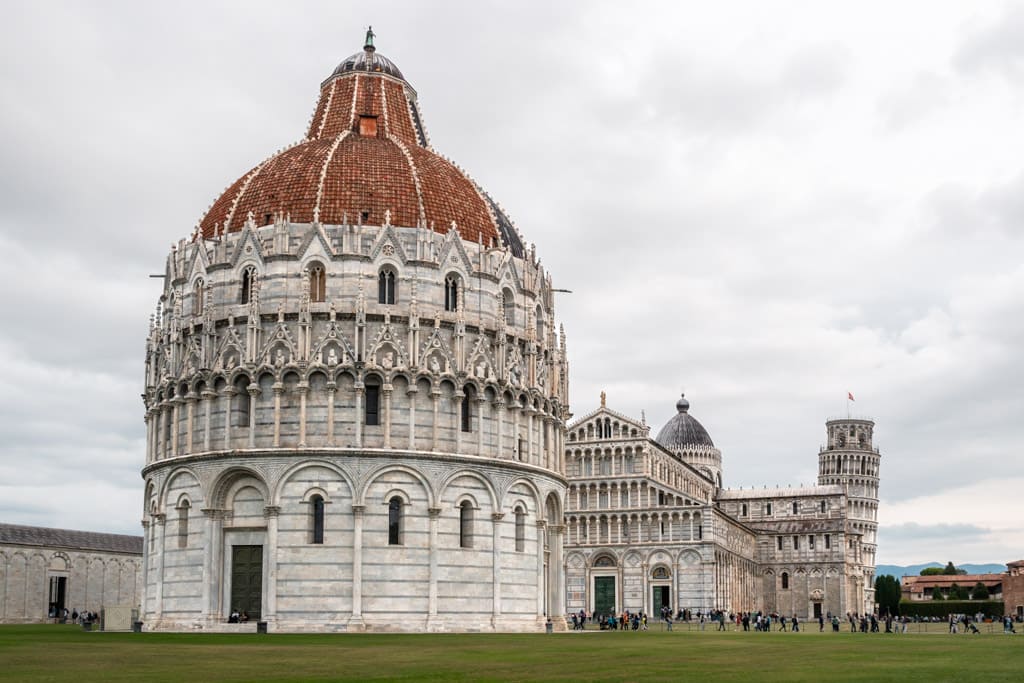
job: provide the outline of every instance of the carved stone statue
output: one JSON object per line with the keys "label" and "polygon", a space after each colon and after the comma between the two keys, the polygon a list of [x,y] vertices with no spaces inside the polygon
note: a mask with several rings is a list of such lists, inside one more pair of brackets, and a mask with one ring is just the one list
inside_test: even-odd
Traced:
{"label": "carved stone statue", "polygon": [[384,369],[389,370],[393,368],[394,364],[394,354],[392,351],[388,351],[383,354],[381,365]]}
{"label": "carved stone statue", "polygon": [[278,348],[274,362],[275,366],[279,368],[283,366],[286,362],[284,351],[282,349]]}
{"label": "carved stone statue", "polygon": [[435,374],[441,374],[441,367],[436,355],[431,357],[430,366],[431,372]]}
{"label": "carved stone statue", "polygon": [[328,354],[327,361],[327,365],[332,367],[338,365],[339,361],[335,348],[331,347]]}
{"label": "carved stone statue", "polygon": [[487,365],[484,361],[480,361],[477,365],[475,371],[477,377],[482,378],[486,378],[487,374]]}

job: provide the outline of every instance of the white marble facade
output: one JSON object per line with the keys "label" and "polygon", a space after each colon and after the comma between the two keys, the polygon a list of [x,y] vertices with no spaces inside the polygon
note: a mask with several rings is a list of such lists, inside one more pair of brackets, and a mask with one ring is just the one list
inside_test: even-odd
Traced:
{"label": "white marble facade", "polygon": [[[564,336],[556,333],[549,280],[530,251],[523,257],[417,227],[289,225],[281,217],[274,224],[176,245],[168,261],[166,290],[147,343],[146,567],[143,619],[151,629],[214,628],[242,606],[275,628],[291,630],[535,629],[547,614],[562,614],[560,581],[563,415],[567,383]],[[244,597],[233,591],[235,546],[259,547],[261,566],[246,576],[261,585]],[[389,504],[400,498],[401,540],[389,539]],[[313,539],[313,497],[322,500],[322,538]],[[381,273],[393,273],[396,290],[389,299],[378,290]],[[456,285],[455,300],[446,306],[446,289]]]}
{"label": "white marble facade", "polygon": [[[821,449],[819,485],[770,489],[721,489],[722,458],[701,425],[687,414],[689,402],[679,401],[680,414],[653,440],[646,424],[607,408],[603,394],[601,407],[568,425],[565,459],[568,486],[566,502],[566,606],[569,611],[603,614],[640,611],[660,617],[662,606],[677,614],[681,611],[768,612],[810,618],[820,614],[873,611],[874,537],[879,455],[871,440],[872,422],[865,420],[829,420],[829,446]],[[854,433],[853,443],[836,435]],[[682,439],[670,443],[665,434]]]}

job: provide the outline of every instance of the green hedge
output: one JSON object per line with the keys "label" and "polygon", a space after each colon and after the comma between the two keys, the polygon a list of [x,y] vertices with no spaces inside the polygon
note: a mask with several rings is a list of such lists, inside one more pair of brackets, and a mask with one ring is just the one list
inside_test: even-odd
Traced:
{"label": "green hedge", "polygon": [[1001,617],[1004,612],[1004,605],[1002,601],[985,600],[973,601],[960,601],[942,600],[940,601],[901,601],[899,607],[900,614],[906,616],[937,617],[946,617],[950,614],[961,614],[974,615],[979,612],[991,617]]}

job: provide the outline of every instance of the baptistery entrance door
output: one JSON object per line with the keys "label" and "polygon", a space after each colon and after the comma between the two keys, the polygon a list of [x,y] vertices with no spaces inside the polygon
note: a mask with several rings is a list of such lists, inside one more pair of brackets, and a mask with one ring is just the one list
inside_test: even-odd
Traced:
{"label": "baptistery entrance door", "polygon": [[231,599],[230,608],[247,614],[250,620],[255,621],[261,619],[262,590],[263,545],[236,545],[232,547],[231,570]]}
{"label": "baptistery entrance door", "polygon": [[661,616],[663,608],[667,608],[671,609],[671,588],[667,585],[656,585],[652,587],[652,597],[651,608],[649,614],[657,617]]}
{"label": "baptistery entrance door", "polygon": [[608,615],[616,613],[616,581],[614,576],[598,576],[593,578],[594,584],[594,607],[593,611],[595,614]]}

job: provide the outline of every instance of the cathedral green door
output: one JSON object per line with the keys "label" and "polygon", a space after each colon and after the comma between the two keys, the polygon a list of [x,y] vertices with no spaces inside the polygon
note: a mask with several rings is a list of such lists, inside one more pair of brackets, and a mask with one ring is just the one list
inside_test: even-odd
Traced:
{"label": "cathedral green door", "polygon": [[232,546],[231,595],[231,609],[246,613],[251,621],[258,621],[261,617],[262,591],[262,545],[237,546]]}
{"label": "cathedral green door", "polygon": [[611,576],[599,576],[594,578],[594,613],[600,615],[609,615],[616,613],[616,602],[615,577]]}

